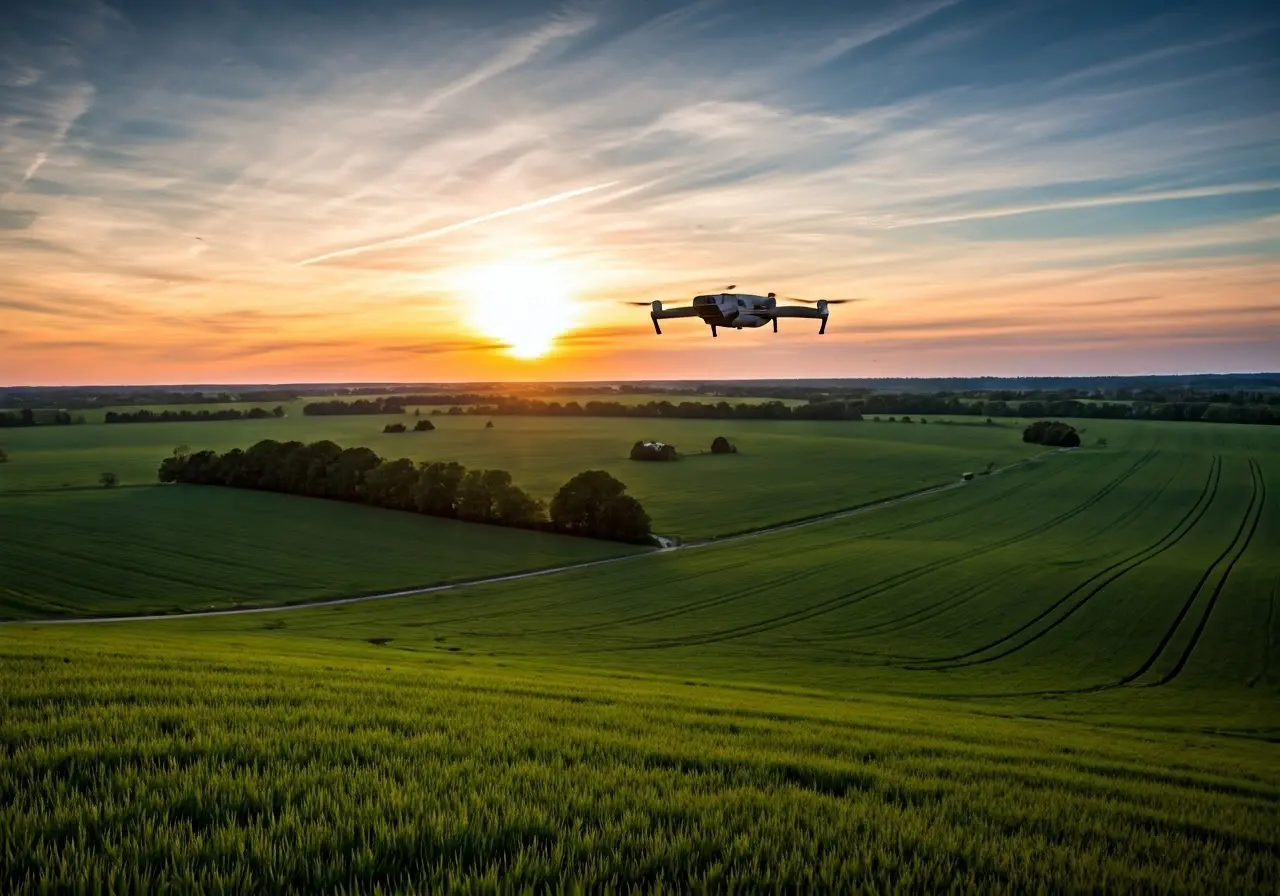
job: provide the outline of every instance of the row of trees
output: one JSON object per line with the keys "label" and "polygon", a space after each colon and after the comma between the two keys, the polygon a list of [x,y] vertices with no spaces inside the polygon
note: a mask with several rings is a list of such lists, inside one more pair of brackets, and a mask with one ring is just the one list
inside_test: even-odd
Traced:
{"label": "row of trees", "polygon": [[529,398],[501,397],[482,404],[449,407],[447,414],[661,418],[686,419],[773,419],[858,421],[872,415],[937,415],[979,417],[1056,417],[1098,419],[1133,419],[1191,421],[1280,425],[1280,407],[1265,404],[1227,405],[1201,401],[1158,404],[1138,401],[1127,403],[1082,401],[1075,399],[1017,401],[966,399],[951,395],[919,393],[869,394],[858,398],[812,400],[805,404],[790,404],[776,399],[759,402],[713,402],[659,400],[636,404],[612,401],[560,402]]}
{"label": "row of trees", "polygon": [[80,416],[74,418],[69,412],[62,410],[39,412],[30,408],[24,408],[19,411],[13,412],[0,412],[0,428],[8,428],[27,427],[41,425],[70,425],[74,423],[84,423],[84,418]]}
{"label": "row of trees", "polygon": [[303,414],[309,416],[377,415],[390,414],[404,414],[405,402],[395,396],[386,398],[359,399],[352,401],[332,400],[308,403],[303,408]]}
{"label": "row of trees", "polygon": [[145,409],[132,412],[120,412],[108,411],[103,419],[109,424],[124,423],[199,422],[227,421],[231,420],[283,418],[287,414],[281,405],[270,411],[260,407],[244,410],[230,408],[213,410],[165,410],[157,412]]}
{"label": "row of trees", "polygon": [[158,474],[160,482],[211,485],[262,490],[352,502],[474,522],[560,532],[622,541],[645,542],[650,538],[650,520],[637,500],[625,493],[625,486],[604,471],[587,471],[564,484],[549,506],[514,484],[510,473],[503,470],[470,470],[455,462],[414,462],[406,458],[386,461],[367,447],[343,448],[328,440],[307,444],[297,441],[262,440],[246,450],[236,449],[222,454],[209,450],[191,453],[182,445],[161,463]]}

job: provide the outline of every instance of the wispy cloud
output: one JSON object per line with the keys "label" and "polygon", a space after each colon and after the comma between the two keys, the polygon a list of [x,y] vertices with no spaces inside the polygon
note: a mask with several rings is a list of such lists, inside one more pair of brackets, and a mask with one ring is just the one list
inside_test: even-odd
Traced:
{"label": "wispy cloud", "polygon": [[[1115,7],[1106,23],[1045,34],[1034,13],[1012,2],[975,17],[962,3],[882,4],[790,14],[717,2],[490,10],[483,5],[390,8],[375,21],[345,10],[319,15],[121,17],[87,1],[0,39],[0,221],[5,325],[21,335],[0,359],[0,379],[54,377],[72,361],[86,372],[144,363],[166,371],[161,380],[205,376],[221,362],[245,378],[286,369],[333,379],[420,378],[422,358],[438,350],[455,377],[642,375],[658,366],[676,377],[751,362],[761,347],[751,333],[718,340],[711,357],[696,321],[659,338],[618,299],[676,298],[729,282],[791,295],[871,295],[876,301],[845,308],[823,341],[784,332],[768,348],[780,373],[857,374],[880,345],[905,374],[921,362],[895,343],[955,336],[977,363],[1014,351],[999,339],[1015,331],[1029,345],[1060,336],[1063,352],[1042,357],[1069,367],[1071,343],[1099,347],[1109,327],[1143,334],[1124,362],[1157,363],[1221,312],[1221,341],[1265,331],[1280,245],[1279,119],[1266,96],[1280,66],[1266,51],[1268,25],[1247,13],[1189,7],[1166,17]],[[494,356],[494,340],[472,331],[461,283],[470,268],[528,254],[561,264],[582,307],[580,329],[541,367]],[[1168,325],[1130,327],[1157,294]],[[141,326],[155,339],[154,354],[127,351]],[[86,343],[62,356],[30,347],[58,340]],[[972,348],[990,334],[991,353]]]}
{"label": "wispy cloud", "polygon": [[298,266],[304,266],[360,254],[381,249],[401,248],[437,238],[504,217],[545,207],[613,186],[618,182],[614,181],[570,190],[473,217],[462,221],[423,232],[401,237],[391,238],[340,249],[299,261]]}

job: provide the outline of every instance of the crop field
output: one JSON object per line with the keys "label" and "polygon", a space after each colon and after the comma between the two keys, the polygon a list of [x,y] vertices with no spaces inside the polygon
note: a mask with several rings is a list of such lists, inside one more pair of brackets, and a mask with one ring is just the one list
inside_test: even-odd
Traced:
{"label": "crop field", "polygon": [[558,673],[526,673],[369,647],[324,653],[281,634],[229,643],[156,631],[153,638],[129,640],[112,631],[41,629],[7,641],[0,669],[9,685],[3,693],[0,834],[6,854],[0,881],[5,890],[138,889],[162,880],[186,889],[231,892],[353,888],[479,890],[555,887],[673,889],[734,887],[846,892],[867,887],[913,891],[1159,890],[1271,892],[1276,882],[1280,779],[1272,751],[1254,741],[1093,728],[1070,723],[979,715],[946,705],[819,697]]}
{"label": "crop field", "polygon": [[[12,460],[0,466],[0,501],[6,493],[94,486],[103,471],[115,472],[124,486],[155,483],[158,464],[179,444],[224,451],[266,439],[313,441],[329,439],[343,446],[367,445],[384,457],[459,461],[468,467],[510,470],[518,484],[546,501],[572,476],[586,469],[606,469],[623,481],[648,510],[657,532],[693,539],[721,535],[854,506],[958,478],[964,472],[1014,462],[1040,450],[1020,442],[1021,428],[1012,425],[988,427],[846,422],[654,420],[594,418],[499,417],[491,430],[480,417],[435,417],[437,431],[385,435],[381,430],[389,420],[413,420],[399,415],[363,417],[287,417],[280,420],[94,425],[7,430],[0,437]],[[627,459],[632,444],[640,438],[663,440],[686,452],[705,451],[721,433],[737,444],[740,454],[691,457],[672,463],[641,463]]]}
{"label": "crop field", "polygon": [[75,615],[161,613],[289,603],[470,579],[628,554],[639,550],[626,545],[466,523],[309,498],[219,488],[155,487],[19,494],[0,498],[0,619]]}
{"label": "crop field", "polygon": [[[1280,871],[1280,432],[1268,427],[1089,421],[1086,448],[1050,455],[1012,444],[1029,461],[953,488],[779,531],[734,537],[521,580],[287,612],[89,625],[0,626],[0,833],[3,889],[140,888],[160,883],[214,890],[593,888],[690,889],[1277,892]],[[1009,428],[761,422],[739,445],[810,439],[864,452],[884,441],[910,466],[919,452],[958,450],[931,441],[1017,437]],[[0,496],[0,508],[26,501],[159,495],[187,501],[184,488]],[[791,505],[776,495],[760,518],[783,520],[819,503],[796,467]],[[313,578],[369,576],[327,549],[291,563],[329,562]],[[32,536],[22,553],[35,564],[52,539]],[[555,421],[499,419],[498,431]],[[889,453],[874,468],[883,480],[894,463]],[[465,579],[468,557],[446,551]],[[216,519],[200,537],[219,544]],[[123,512],[104,508],[97,530]],[[382,518],[400,514],[340,506]]]}

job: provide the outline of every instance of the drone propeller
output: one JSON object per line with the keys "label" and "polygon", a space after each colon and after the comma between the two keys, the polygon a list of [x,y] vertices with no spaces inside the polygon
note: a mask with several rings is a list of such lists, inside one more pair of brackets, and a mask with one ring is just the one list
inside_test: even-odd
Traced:
{"label": "drone propeller", "polygon": [[865,299],[859,298],[836,299],[822,300],[809,300],[793,297],[785,297],[786,301],[791,301],[815,305],[820,301],[824,301],[829,305],[835,305],[848,303],[865,301]]}
{"label": "drone propeller", "polygon": [[625,301],[620,303],[631,306],[649,307],[652,303],[648,301]]}

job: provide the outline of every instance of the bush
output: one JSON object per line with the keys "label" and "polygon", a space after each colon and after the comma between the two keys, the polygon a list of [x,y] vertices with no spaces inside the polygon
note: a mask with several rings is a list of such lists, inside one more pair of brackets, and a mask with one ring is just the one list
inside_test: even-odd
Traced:
{"label": "bush", "polygon": [[1024,430],[1023,441],[1029,443],[1036,443],[1056,447],[1079,447],[1081,438],[1075,428],[1067,424],[1057,421],[1040,420],[1033,423]]}
{"label": "bush", "polygon": [[711,453],[718,454],[737,453],[737,448],[725,437],[721,436],[717,436],[713,441],[711,445]]}
{"label": "bush", "polygon": [[120,480],[115,472],[103,472],[99,478],[100,485],[105,488],[112,488],[117,486]]}
{"label": "bush", "polygon": [[675,461],[679,456],[674,446],[660,442],[642,441],[635,442],[630,453],[630,459],[644,461]]}
{"label": "bush", "polygon": [[494,424],[492,420],[486,422],[485,428],[490,429],[494,428]]}
{"label": "bush", "polygon": [[400,423],[393,423],[391,424],[387,424],[384,428],[383,433],[402,433],[406,432],[406,428],[404,424]]}
{"label": "bush", "polygon": [[427,419],[419,419],[415,425],[413,431],[418,432],[427,431],[431,431],[435,429],[434,423]]}
{"label": "bush", "polygon": [[0,463],[7,463],[9,460],[9,456],[6,450],[0,447]]}

